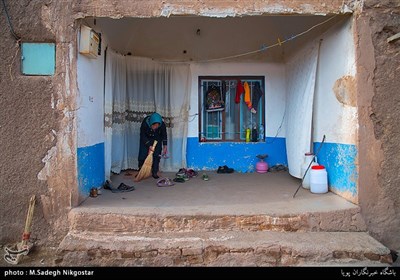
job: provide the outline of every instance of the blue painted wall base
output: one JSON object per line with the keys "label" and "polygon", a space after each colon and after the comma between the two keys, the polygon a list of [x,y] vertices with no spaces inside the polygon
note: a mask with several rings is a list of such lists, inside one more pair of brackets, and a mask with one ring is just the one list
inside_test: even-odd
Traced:
{"label": "blue painted wall base", "polygon": [[219,166],[226,165],[231,168],[234,168],[236,172],[246,173],[249,172],[255,172],[255,165],[259,160],[256,156],[260,154],[267,154],[268,156],[265,160],[270,167],[277,164],[282,164],[287,166],[287,162],[286,143],[285,138],[266,138],[266,142],[251,142],[247,143],[239,142],[199,142],[198,137],[190,137],[187,141],[187,166],[196,170],[217,170]]}
{"label": "blue painted wall base", "polygon": [[95,145],[86,147],[81,147],[77,149],[78,159],[77,165],[78,167],[78,177],[79,191],[83,196],[88,196],[92,187],[98,188],[102,186],[104,182],[105,174],[105,164],[104,143],[100,143]]}
{"label": "blue painted wall base", "polygon": [[[330,190],[338,194],[342,195],[346,198],[354,201],[357,195],[357,184],[358,174],[356,162],[357,156],[357,149],[356,145],[331,143],[324,143],[319,152],[317,157],[318,163],[325,166],[328,176],[328,183]],[[314,152],[315,154],[322,142],[314,142]]]}

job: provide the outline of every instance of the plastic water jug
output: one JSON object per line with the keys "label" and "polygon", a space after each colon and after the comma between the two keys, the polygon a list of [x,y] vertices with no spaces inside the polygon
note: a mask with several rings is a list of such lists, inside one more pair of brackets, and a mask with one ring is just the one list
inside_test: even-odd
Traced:
{"label": "plastic water jug", "polygon": [[327,172],[324,166],[320,165],[316,165],[311,167],[310,180],[310,191],[313,193],[327,193],[328,191],[328,187]]}
{"label": "plastic water jug", "polygon": [[301,167],[301,175],[303,179],[303,176],[304,178],[302,184],[303,188],[308,189],[310,189],[310,175],[311,167],[317,165],[318,165],[318,163],[314,161],[311,164],[310,168],[309,168],[305,177],[304,175],[310,163],[313,159],[314,158],[314,154],[312,153],[305,153],[305,156],[304,161]]}

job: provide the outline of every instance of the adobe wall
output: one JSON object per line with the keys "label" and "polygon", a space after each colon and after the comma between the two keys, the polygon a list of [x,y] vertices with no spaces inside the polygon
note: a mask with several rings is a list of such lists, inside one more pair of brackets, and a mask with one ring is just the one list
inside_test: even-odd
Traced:
{"label": "adobe wall", "polygon": [[385,1],[371,0],[365,2],[364,10],[357,18],[356,23],[357,29],[356,33],[358,72],[357,80],[359,123],[359,199],[363,216],[366,221],[368,229],[371,235],[392,249],[400,250],[400,194],[399,190],[400,182],[399,172],[400,168],[400,127],[398,123],[400,119],[400,96],[399,92],[400,84],[400,40],[388,43],[386,39],[400,31],[400,3],[396,1]]}

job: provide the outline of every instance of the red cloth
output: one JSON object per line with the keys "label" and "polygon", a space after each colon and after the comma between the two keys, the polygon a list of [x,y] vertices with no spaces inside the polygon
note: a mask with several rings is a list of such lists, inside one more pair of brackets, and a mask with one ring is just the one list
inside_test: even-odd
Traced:
{"label": "red cloth", "polygon": [[239,80],[237,80],[236,93],[235,99],[235,103],[240,103],[240,97],[243,92],[244,92],[244,88],[241,81]]}

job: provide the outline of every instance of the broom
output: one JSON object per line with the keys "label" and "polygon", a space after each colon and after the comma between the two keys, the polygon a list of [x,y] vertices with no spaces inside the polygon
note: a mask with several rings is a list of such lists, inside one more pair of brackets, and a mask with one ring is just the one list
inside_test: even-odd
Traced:
{"label": "broom", "polygon": [[157,144],[157,142],[155,139],[154,142],[152,146],[153,149],[151,150],[146,158],[144,163],[136,177],[134,181],[137,182],[141,181],[143,179],[150,177],[152,173],[153,156],[154,150]]}
{"label": "broom", "polygon": [[28,254],[30,249],[32,248],[33,244],[29,242],[30,235],[31,231],[31,226],[33,218],[33,214],[35,203],[35,199],[36,199],[35,195],[32,195],[29,202],[29,206],[26,221],[24,230],[21,242],[17,243],[14,247],[9,248],[11,247],[6,246],[5,249],[6,253],[4,256],[4,260],[11,264],[18,264],[23,255],[27,255]]}

